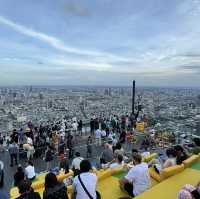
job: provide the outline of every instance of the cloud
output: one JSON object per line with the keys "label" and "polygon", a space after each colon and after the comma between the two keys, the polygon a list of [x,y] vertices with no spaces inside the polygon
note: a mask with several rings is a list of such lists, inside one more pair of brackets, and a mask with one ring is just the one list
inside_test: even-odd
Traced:
{"label": "cloud", "polygon": [[84,50],[77,48],[72,47],[67,45],[61,40],[57,38],[41,32],[38,32],[32,29],[28,28],[27,27],[14,22],[2,16],[0,16],[0,23],[5,25],[11,28],[17,32],[30,37],[41,41],[62,52],[65,52],[74,54],[78,56],[85,56],[84,59],[88,57],[90,57],[91,60],[94,60],[94,64],[95,66],[95,62],[100,62],[104,64],[98,66],[102,66],[109,65],[106,63],[110,62],[109,63],[117,61],[130,61],[130,59],[128,58],[113,54],[105,52],[92,51],[88,50]]}
{"label": "cloud", "polygon": [[64,67],[64,68],[66,67],[74,69],[86,69],[90,70],[105,71],[111,69],[112,69],[112,65],[105,63],[100,63],[90,62],[79,60],[71,60],[64,58],[60,57],[56,57],[58,58],[50,59],[47,61],[52,65],[59,65]]}
{"label": "cloud", "polygon": [[199,71],[197,72],[200,72],[200,63],[192,63],[194,64],[186,65],[179,66],[176,68],[186,70],[190,70],[195,72]]}
{"label": "cloud", "polygon": [[88,51],[75,48],[68,46],[62,41],[56,37],[50,36],[44,33],[35,31],[22,25],[16,23],[2,16],[0,16],[0,23],[5,25],[20,33],[38,40],[42,41],[55,48],[59,50],[64,51],[69,53],[73,53],[83,55],[90,55],[95,56],[102,55],[97,52],[92,51]]}
{"label": "cloud", "polygon": [[71,2],[69,2],[65,4],[64,7],[65,13],[69,14],[73,14],[74,15],[83,17],[90,16],[91,14],[91,13],[88,9],[84,7],[79,3]]}

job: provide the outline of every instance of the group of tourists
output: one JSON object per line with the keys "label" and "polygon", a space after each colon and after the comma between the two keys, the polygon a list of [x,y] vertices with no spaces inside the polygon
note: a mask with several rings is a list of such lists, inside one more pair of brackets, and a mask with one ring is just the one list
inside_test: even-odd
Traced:
{"label": "group of tourists", "polygon": [[[143,158],[150,155],[150,150],[151,142],[146,135],[138,149],[133,148],[131,155],[125,151],[124,147],[127,140],[127,133],[134,134],[134,128],[131,128],[132,124],[131,118],[127,116],[121,117],[114,116],[109,118],[91,118],[90,125],[91,130],[90,135],[84,137],[86,145],[86,154],[80,153],[75,146],[77,135],[80,140],[83,138],[81,133],[82,121],[72,121],[71,124],[72,129],[68,132],[67,123],[63,121],[36,127],[30,121],[24,129],[17,130],[13,130],[8,145],[8,151],[10,155],[10,167],[17,165],[17,170],[14,176],[14,185],[18,187],[20,195],[19,199],[31,198],[32,199],[39,199],[40,195],[31,188],[31,183],[37,176],[33,162],[35,157],[42,157],[46,164],[45,188],[43,194],[43,199],[51,199],[55,198],[62,199],[68,199],[67,190],[67,185],[73,185],[71,199],[97,199],[101,198],[101,194],[96,190],[97,178],[95,172],[91,172],[95,167],[105,169],[123,168],[126,172],[125,176],[119,180],[119,188],[126,193],[132,198],[140,194],[150,188],[151,182],[149,172],[149,167],[152,167],[159,175],[163,169],[176,165],[181,164],[188,156],[183,147],[179,145],[168,148],[162,156],[161,155],[147,163],[143,162]],[[64,180],[63,182],[58,182],[56,175],[58,175],[60,172],[69,173],[70,169],[73,170],[73,176]],[[98,146],[101,152],[97,161],[94,167],[91,157],[93,156],[93,148]],[[27,163],[24,168],[19,163],[19,158],[25,151]],[[56,155],[59,161],[58,170],[53,169],[52,162]],[[179,194],[178,199],[187,199],[182,197],[188,190],[184,187]],[[194,194],[198,194],[197,192],[199,185],[190,193],[194,199]]]}

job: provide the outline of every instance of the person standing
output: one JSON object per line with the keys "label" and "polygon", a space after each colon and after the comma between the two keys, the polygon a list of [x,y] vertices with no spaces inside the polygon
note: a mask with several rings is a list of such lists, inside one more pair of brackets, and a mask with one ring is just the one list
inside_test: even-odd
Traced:
{"label": "person standing", "polygon": [[95,119],[91,118],[90,123],[90,127],[91,135],[94,135],[94,120]]}
{"label": "person standing", "polygon": [[31,137],[27,137],[27,144],[23,145],[23,148],[27,150],[27,159],[28,161],[32,159],[33,159],[33,157],[35,150],[33,145],[33,141]]}
{"label": "person standing", "polygon": [[15,142],[16,141],[12,141],[10,145],[9,144],[9,149],[8,149],[10,156],[11,161],[10,166],[13,167],[13,162],[15,159],[15,164],[18,165],[18,161],[19,147]]}
{"label": "person standing", "polygon": [[109,145],[110,144],[105,143],[107,144],[104,144],[104,149],[100,157],[100,162],[102,167],[103,167],[107,164],[111,162],[113,159],[113,152]]}
{"label": "person standing", "polygon": [[19,143],[21,146],[24,142],[24,133],[22,127],[19,131]]}
{"label": "person standing", "polygon": [[98,127],[98,130],[97,128],[95,132],[96,144],[97,146],[101,146],[101,131]]}
{"label": "person standing", "polygon": [[47,146],[47,150],[45,152],[45,159],[44,157],[46,164],[46,170],[48,171],[51,167],[51,163],[53,159],[53,153],[50,146],[48,144]]}
{"label": "person standing", "polygon": [[[0,188],[3,187],[4,183],[4,164],[0,159]],[[1,197],[0,196],[0,198],[1,198]]]}
{"label": "person standing", "polygon": [[16,129],[14,129],[10,137],[12,142],[13,141],[16,143],[18,143],[18,133]]}
{"label": "person standing", "polygon": [[1,133],[0,134],[0,152],[4,152],[4,148],[3,143],[4,145],[4,139]]}
{"label": "person standing", "polygon": [[82,129],[83,123],[82,125],[82,120],[79,120],[78,125],[78,130],[80,135],[82,136]]}
{"label": "person standing", "polygon": [[73,149],[74,145],[73,136],[69,134],[67,140],[67,147],[69,150],[69,159],[72,159],[73,158],[74,150]]}
{"label": "person standing", "polygon": [[87,140],[87,154],[86,155],[88,159],[90,157],[91,159],[92,155],[92,138],[90,135]]}

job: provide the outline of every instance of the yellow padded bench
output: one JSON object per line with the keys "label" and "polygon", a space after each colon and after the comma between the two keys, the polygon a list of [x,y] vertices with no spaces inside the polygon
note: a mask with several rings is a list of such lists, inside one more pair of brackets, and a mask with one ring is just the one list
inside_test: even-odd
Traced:
{"label": "yellow padded bench", "polygon": [[196,170],[188,168],[182,172],[165,180],[158,184],[153,187],[140,195],[134,198],[135,199],[177,199],[177,195],[180,189],[186,184],[190,184],[195,186],[198,182],[200,178],[200,172]]}
{"label": "yellow padded bench", "polygon": [[148,162],[156,158],[158,155],[157,153],[152,153],[152,154],[144,158],[143,157],[143,162]]}
{"label": "yellow padded bench", "polygon": [[186,169],[187,168],[191,166],[191,165],[199,160],[199,155],[193,155],[187,159],[183,161],[183,163]]}
{"label": "yellow padded bench", "polygon": [[149,168],[149,173],[152,178],[157,181],[160,182],[168,178],[181,172],[184,170],[184,166],[182,163],[181,165],[177,165],[166,168],[161,171],[161,174],[158,174],[155,170],[154,168]]}
{"label": "yellow padded bench", "polygon": [[[45,177],[47,173],[43,173],[43,174],[36,176],[37,181],[32,183],[32,188],[37,191],[41,189],[44,189]],[[71,170],[70,169],[69,173],[65,174],[59,174],[57,177],[58,181],[62,182],[64,179],[69,177],[73,175],[73,171]],[[15,198],[19,196],[18,188],[16,187],[15,187],[11,189],[10,192],[10,198]]]}

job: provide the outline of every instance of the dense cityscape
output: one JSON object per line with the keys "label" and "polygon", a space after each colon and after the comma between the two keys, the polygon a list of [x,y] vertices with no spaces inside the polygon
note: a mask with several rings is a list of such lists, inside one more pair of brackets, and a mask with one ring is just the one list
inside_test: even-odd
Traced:
{"label": "dense cityscape", "polygon": [[[0,126],[1,132],[9,133],[15,128],[19,129],[27,124],[28,121],[32,121],[35,124],[40,124],[63,119],[71,120],[73,118],[81,119],[86,126],[89,126],[90,119],[93,117],[102,117],[130,115],[132,103],[132,87],[86,87],[82,86],[66,87],[41,87],[27,86],[25,87],[4,87],[0,88],[0,102],[1,106],[0,113]],[[199,135],[200,133],[200,90],[195,88],[191,89],[187,88],[148,88],[138,87],[136,93],[136,107],[141,107],[139,120],[145,114],[148,118],[152,127],[157,123],[160,123],[163,129],[172,132],[176,132],[189,133]]]}

